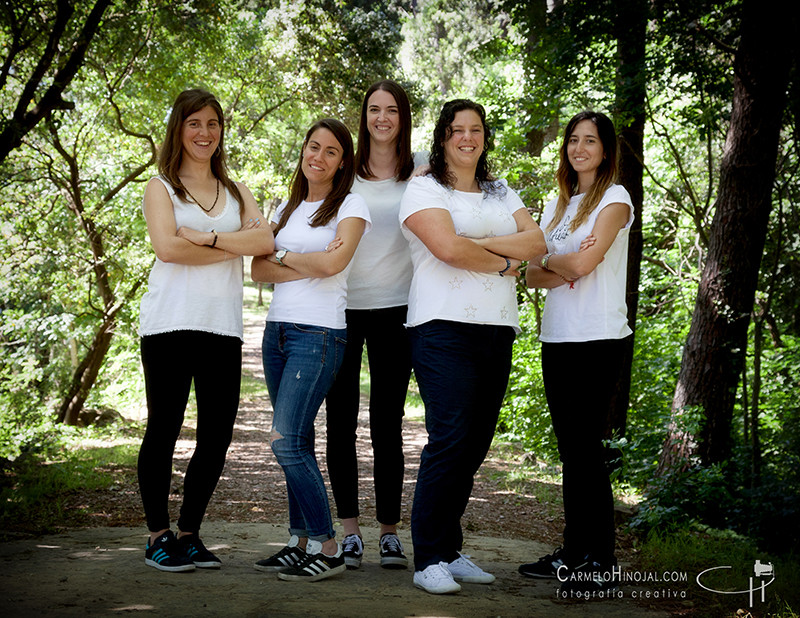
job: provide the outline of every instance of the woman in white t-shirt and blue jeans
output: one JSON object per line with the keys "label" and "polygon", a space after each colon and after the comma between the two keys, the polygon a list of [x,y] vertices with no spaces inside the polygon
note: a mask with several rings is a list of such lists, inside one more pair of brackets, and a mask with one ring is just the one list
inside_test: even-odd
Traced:
{"label": "woman in white t-shirt and blue jeans", "polygon": [[463,539],[460,521],[470,497],[474,477],[490,447],[510,372],[512,343],[519,328],[515,282],[521,262],[541,253],[545,247],[543,235],[516,193],[503,181],[495,180],[489,172],[487,156],[491,141],[483,107],[463,98],[445,103],[433,133],[429,176],[411,179],[402,200],[399,218],[410,245],[414,269],[409,298],[408,326],[411,341],[412,363],[425,408],[428,441],[422,452],[411,519],[415,566],[414,585],[434,595],[460,591],[458,581],[489,584],[496,579],[460,554]]}
{"label": "woman in white t-shirt and blue jeans", "polygon": [[412,267],[408,243],[401,233],[398,218],[401,199],[415,166],[427,163],[427,155],[413,155],[411,148],[411,108],[405,91],[393,80],[375,82],[367,91],[362,104],[356,159],[356,176],[352,190],[364,198],[370,210],[372,228],[358,246],[348,278],[347,311],[347,345],[342,366],[326,400],[327,424],[327,462],[332,491],[345,536],[342,544],[347,568],[359,568],[363,555],[363,544],[358,519],[358,463],[356,453],[356,437],[360,397],[360,376],[363,348],[367,347],[370,386],[369,423],[374,463],[373,468],[376,514],[380,527],[380,565],[385,568],[407,568],[408,561],[396,532],[400,520],[404,475],[402,423],[411,369],[409,341],[405,326]]}
{"label": "woman in white t-shirt and blue jeans", "polygon": [[627,190],[614,183],[617,175],[617,139],[612,121],[603,114],[585,110],[571,119],[565,129],[557,175],[560,196],[546,205],[540,222],[547,238],[547,252],[529,265],[526,276],[528,287],[548,288],[541,328],[543,382],[562,464],[565,523],[563,547],[539,560],[519,567],[519,572],[532,578],[560,578],[562,592],[601,592],[615,587],[613,499],[603,444],[605,426],[623,358],[625,338],[631,336],[625,299],[629,229],[633,221],[633,207]]}
{"label": "woman in white t-shirt and blue jeans", "polygon": [[289,508],[289,544],[277,553],[256,563],[258,570],[276,571],[279,578],[290,581],[314,581],[334,575],[346,569],[341,549],[335,538],[325,484],[316,461],[314,442],[314,420],[342,362],[346,337],[345,312],[348,270],[353,255],[370,222],[369,212],[362,197],[350,192],[354,176],[354,159],[352,138],[346,126],[336,119],[323,119],[314,124],[305,135],[299,163],[294,173],[289,200],[279,207],[272,221],[277,252],[253,260],[252,277],[254,281],[275,283],[265,328],[262,349],[265,376],[273,411],[270,445],[286,477]]}

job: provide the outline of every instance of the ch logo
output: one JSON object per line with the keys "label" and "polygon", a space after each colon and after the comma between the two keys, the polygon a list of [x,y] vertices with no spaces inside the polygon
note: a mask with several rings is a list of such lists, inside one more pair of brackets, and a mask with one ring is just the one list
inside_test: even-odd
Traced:
{"label": "ch logo", "polygon": [[[753,608],[753,592],[761,590],[761,602],[765,602],[765,590],[768,585],[772,584],[775,580],[774,568],[771,562],[763,563],[757,559],[754,564],[753,571],[755,576],[749,576],[749,588],[742,590],[729,591],[718,590],[708,587],[701,582],[701,578],[706,574],[716,570],[725,569],[731,569],[731,566],[720,566],[707,569],[699,573],[696,578],[697,584],[708,591],[719,594],[727,594],[731,595],[740,594],[749,594],[749,606]],[[758,580],[754,583],[754,577]],[[771,578],[767,580],[761,578]]]}

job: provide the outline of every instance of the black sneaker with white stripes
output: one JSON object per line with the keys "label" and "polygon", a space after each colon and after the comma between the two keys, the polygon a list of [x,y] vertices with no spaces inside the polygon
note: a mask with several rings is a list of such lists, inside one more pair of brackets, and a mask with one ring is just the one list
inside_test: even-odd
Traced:
{"label": "black sneaker with white stripes", "polygon": [[305,559],[295,566],[289,567],[278,572],[278,578],[287,581],[318,581],[333,576],[346,570],[342,547],[337,545],[337,552],[335,556],[328,556],[322,553],[321,543],[317,541],[309,541]]}
{"label": "black sneaker with white stripes", "polygon": [[292,535],[289,542],[285,547],[275,554],[267,558],[257,561],[253,566],[258,570],[269,572],[279,571],[285,568],[294,566],[300,563],[306,556],[306,552],[298,546],[299,540],[298,536]]}

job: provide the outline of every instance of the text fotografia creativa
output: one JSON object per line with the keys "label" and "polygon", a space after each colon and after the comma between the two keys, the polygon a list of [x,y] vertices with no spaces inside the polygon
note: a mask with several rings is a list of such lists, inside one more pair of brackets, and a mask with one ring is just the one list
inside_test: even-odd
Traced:
{"label": "text fotografia creativa", "polygon": [[649,585],[688,583],[689,579],[687,572],[679,571],[665,571],[661,572],[643,571],[628,571],[619,566],[615,566],[605,572],[571,571],[565,566],[560,566],[557,572],[557,578],[562,582],[582,582],[599,581],[603,583],[597,590],[588,591],[572,590],[556,590],[556,597],[560,599],[622,599],[626,597],[633,599],[686,599],[688,595],[687,589],[676,589],[668,587],[640,589],[629,589],[624,591],[618,588],[618,584]]}

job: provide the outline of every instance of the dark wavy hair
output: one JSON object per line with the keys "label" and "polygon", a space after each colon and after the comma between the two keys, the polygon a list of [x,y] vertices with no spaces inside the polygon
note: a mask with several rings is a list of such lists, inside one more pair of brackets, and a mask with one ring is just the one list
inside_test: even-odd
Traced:
{"label": "dark wavy hair", "polygon": [[374,177],[369,167],[370,143],[370,136],[367,125],[367,111],[369,99],[373,93],[379,90],[385,91],[394,97],[399,113],[400,128],[396,143],[397,165],[396,172],[398,181],[405,181],[410,177],[414,169],[414,161],[411,146],[411,136],[412,130],[410,102],[405,91],[398,83],[388,79],[379,81],[371,85],[367,91],[362,102],[356,154],[356,173],[366,179]]}
{"label": "dark wavy hair", "polygon": [[318,121],[309,129],[305,136],[298,163],[292,178],[289,199],[275,230],[275,236],[286,225],[291,215],[308,195],[308,181],[302,170],[303,153],[313,133],[319,129],[327,129],[332,133],[342,149],[342,159],[341,166],[334,175],[332,188],[314,215],[311,222],[311,227],[317,227],[325,225],[335,217],[346,196],[350,193],[355,175],[353,140],[349,130],[341,121],[329,117]]}
{"label": "dark wavy hair", "polygon": [[167,125],[166,135],[159,154],[158,165],[159,172],[173,187],[177,196],[187,202],[187,192],[178,175],[183,155],[182,136],[183,124],[185,119],[209,105],[215,112],[220,126],[220,140],[217,149],[211,159],[211,169],[213,174],[234,196],[239,203],[243,204],[242,196],[236,184],[229,178],[228,174],[224,142],[225,127],[223,111],[220,104],[214,95],[202,89],[189,89],[180,93],[174,102]]}
{"label": "dark wavy hair", "polygon": [[551,231],[562,219],[569,201],[578,191],[578,175],[569,161],[567,150],[570,137],[578,124],[586,119],[595,124],[604,153],[604,157],[596,171],[595,181],[581,200],[575,217],[570,223],[570,228],[573,232],[586,221],[602,198],[608,188],[617,180],[618,170],[618,143],[614,125],[608,116],[602,113],[587,110],[577,114],[570,120],[565,128],[562,144],[560,148],[560,161],[556,176],[559,192],[558,202],[552,219],[546,231]]}
{"label": "dark wavy hair", "polygon": [[455,99],[444,104],[434,130],[429,160],[430,168],[430,173],[436,181],[444,186],[452,188],[454,184],[454,177],[447,167],[444,144],[452,135],[452,124],[457,113],[466,110],[471,110],[476,112],[480,118],[483,126],[484,136],[483,150],[477,164],[475,178],[480,188],[485,191],[491,192],[498,189],[499,184],[491,173],[488,158],[488,153],[493,147],[491,131],[487,123],[485,110],[483,106],[468,99]]}

